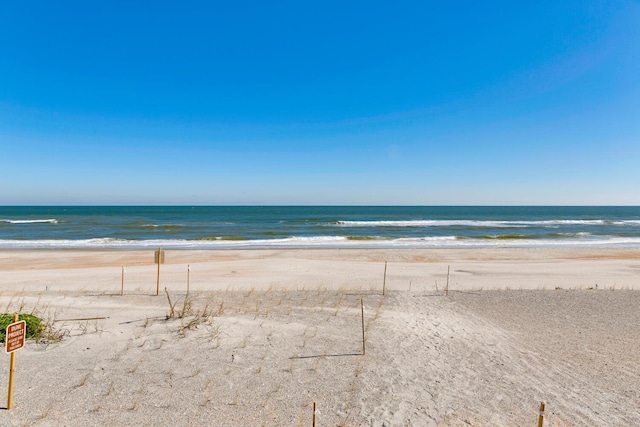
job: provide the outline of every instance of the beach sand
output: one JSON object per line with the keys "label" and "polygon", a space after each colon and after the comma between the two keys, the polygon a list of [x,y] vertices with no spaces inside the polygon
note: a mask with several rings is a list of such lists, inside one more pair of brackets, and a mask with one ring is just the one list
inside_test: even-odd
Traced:
{"label": "beach sand", "polygon": [[[317,402],[316,426],[537,426],[540,401],[546,403],[544,426],[640,426],[640,250],[636,249],[582,249],[266,250],[166,251],[158,287],[154,251],[95,250],[0,250],[0,304],[3,312],[37,313],[63,338],[57,342],[30,342],[17,353],[13,409],[0,412],[0,426],[197,426],[312,426],[313,402]],[[0,390],[7,390],[9,355],[0,368]]]}

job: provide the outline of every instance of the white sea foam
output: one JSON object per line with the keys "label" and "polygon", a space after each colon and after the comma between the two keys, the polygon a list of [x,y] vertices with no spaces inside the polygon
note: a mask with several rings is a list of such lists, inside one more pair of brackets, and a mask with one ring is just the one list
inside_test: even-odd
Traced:
{"label": "white sea foam", "polygon": [[586,232],[579,232],[577,233],[560,233],[556,234],[559,236],[568,237],[583,237],[592,236],[592,233]]}
{"label": "white sea foam", "polygon": [[0,240],[0,249],[141,249],[162,247],[169,249],[210,249],[277,248],[480,248],[503,247],[591,247],[595,246],[606,247],[640,247],[640,237],[585,236],[563,239],[512,239],[514,240],[463,238],[451,236],[389,239],[369,239],[361,240],[338,236],[317,236],[315,237],[291,237],[279,239],[244,240],[204,240],[164,239],[132,240],[105,238],[74,240]]}
{"label": "white sea foam", "polygon": [[335,225],[349,227],[435,227],[458,226],[481,227],[511,227],[518,226],[516,222],[504,221],[483,221],[461,220],[411,220],[401,221],[383,220],[381,221],[338,221]]}
{"label": "white sea foam", "polygon": [[395,221],[391,220],[373,221],[339,221],[331,225],[350,227],[442,227],[455,226],[478,227],[509,228],[515,228],[533,226],[585,225],[640,225],[640,220],[622,220],[618,221],[596,220],[550,220],[528,221],[488,220],[413,220]]}
{"label": "white sea foam", "polygon": [[59,222],[55,219],[47,219],[25,220],[20,220],[4,219],[0,219],[0,223],[17,224],[23,224],[44,223],[49,223],[56,224]]}

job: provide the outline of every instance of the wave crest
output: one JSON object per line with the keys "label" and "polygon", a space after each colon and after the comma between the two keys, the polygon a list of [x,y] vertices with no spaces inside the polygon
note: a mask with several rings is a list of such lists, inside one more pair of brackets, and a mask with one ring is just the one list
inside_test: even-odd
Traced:
{"label": "wave crest", "polygon": [[29,224],[44,223],[48,223],[57,224],[59,220],[55,219],[45,219],[23,220],[1,219],[0,218],[0,223],[15,224]]}
{"label": "wave crest", "polygon": [[621,226],[636,225],[640,226],[640,220],[621,220],[617,221],[601,220],[585,220],[573,219],[571,220],[540,220],[534,221],[502,220],[396,220],[350,220],[338,221],[329,225],[335,226],[350,227],[447,227],[456,226],[475,227],[498,228],[518,228],[534,226],[555,227],[562,225],[619,225]]}

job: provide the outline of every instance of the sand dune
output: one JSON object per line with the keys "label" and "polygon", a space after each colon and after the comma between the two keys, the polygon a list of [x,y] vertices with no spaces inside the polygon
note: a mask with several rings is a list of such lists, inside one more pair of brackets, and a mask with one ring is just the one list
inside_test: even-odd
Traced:
{"label": "sand dune", "polygon": [[[129,425],[311,426],[313,402],[318,402],[317,426],[502,426],[537,425],[539,402],[547,402],[545,426],[640,426],[640,369],[637,363],[640,338],[639,250],[622,249],[592,250],[493,249],[489,250],[309,250],[167,251],[165,264],[161,265],[160,295],[155,297],[157,268],[149,251],[0,251],[0,303],[5,311],[37,312],[64,337],[58,342],[30,343],[18,354],[13,410],[0,412],[0,425],[84,426]],[[6,356],[0,386],[6,390],[9,360]],[[366,352],[363,356],[361,302],[364,308]],[[173,305],[174,318],[166,320],[170,311],[165,286]],[[125,296],[120,296],[123,265]],[[185,305],[187,278],[190,292]]]}

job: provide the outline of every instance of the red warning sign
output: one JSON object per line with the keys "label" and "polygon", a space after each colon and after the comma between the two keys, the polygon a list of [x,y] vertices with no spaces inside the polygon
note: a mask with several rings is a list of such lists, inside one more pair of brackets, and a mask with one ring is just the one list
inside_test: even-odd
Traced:
{"label": "red warning sign", "polygon": [[11,353],[20,349],[25,346],[26,330],[26,321],[23,320],[18,322],[8,325],[6,329],[6,348],[5,346],[6,353]]}

